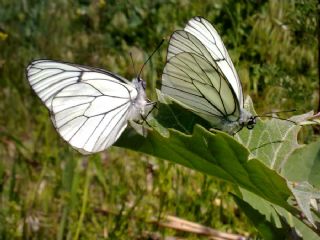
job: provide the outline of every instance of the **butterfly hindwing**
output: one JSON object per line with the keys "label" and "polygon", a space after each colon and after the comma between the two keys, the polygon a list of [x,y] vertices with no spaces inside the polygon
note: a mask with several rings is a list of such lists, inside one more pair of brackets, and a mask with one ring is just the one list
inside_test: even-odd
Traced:
{"label": "butterfly hindwing", "polygon": [[[162,91],[186,107],[213,123],[216,124],[220,122],[222,118],[231,118],[227,120],[232,121],[239,117],[239,107],[230,85],[223,76],[216,70],[217,66],[213,66],[210,62],[196,54],[184,52],[176,55],[168,61],[163,72],[162,81]],[[209,98],[205,96],[211,96]]]}
{"label": "butterfly hindwing", "polygon": [[[114,84],[104,80],[89,80],[87,81],[74,84],[67,87],[60,92],[53,98],[52,105],[52,113],[55,125],[60,135],[74,147],[89,152],[98,152],[108,147],[117,140],[117,136],[112,132],[117,132],[127,126],[127,116],[131,103],[132,97],[126,86],[116,83]],[[131,91],[136,91],[132,87]]]}

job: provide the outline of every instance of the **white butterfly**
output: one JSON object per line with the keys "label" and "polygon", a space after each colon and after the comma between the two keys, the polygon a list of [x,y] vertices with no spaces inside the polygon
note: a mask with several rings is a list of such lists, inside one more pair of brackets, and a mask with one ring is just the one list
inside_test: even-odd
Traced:
{"label": "white butterfly", "polygon": [[167,62],[163,71],[161,91],[172,98],[176,102],[210,122],[212,126],[227,132],[233,134],[240,130],[245,126],[249,129],[253,128],[257,118],[244,109],[242,87],[232,62],[226,49],[218,33],[208,21],[200,17],[193,17],[187,24],[184,30],[179,30],[174,32],[170,39],[167,55]]}
{"label": "white butterfly", "polygon": [[49,60],[38,60],[32,62],[27,68],[27,77],[33,89],[50,111],[52,121],[56,129],[63,139],[69,143],[81,153],[86,154],[102,151],[112,145],[120,136],[125,129],[129,120],[136,120],[145,115],[146,106],[150,103],[146,96],[144,81],[139,77],[131,82],[113,73],[100,69]]}

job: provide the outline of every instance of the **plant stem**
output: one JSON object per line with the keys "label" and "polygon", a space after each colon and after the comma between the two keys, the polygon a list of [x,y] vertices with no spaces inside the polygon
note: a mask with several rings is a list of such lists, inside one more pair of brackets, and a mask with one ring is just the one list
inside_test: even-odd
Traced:
{"label": "plant stem", "polygon": [[89,188],[91,177],[90,171],[91,167],[91,163],[90,165],[91,160],[89,158],[88,163],[88,165],[86,171],[86,175],[84,189],[82,204],[81,211],[79,219],[77,226],[76,232],[74,237],[73,240],[78,240],[79,236],[82,226],[84,217],[86,212],[88,196]]}

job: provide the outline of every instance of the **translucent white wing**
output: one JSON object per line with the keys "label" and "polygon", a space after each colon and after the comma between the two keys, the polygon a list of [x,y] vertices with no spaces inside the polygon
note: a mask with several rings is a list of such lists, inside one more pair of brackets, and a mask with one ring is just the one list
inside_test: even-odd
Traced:
{"label": "translucent white wing", "polygon": [[222,125],[224,121],[237,121],[240,116],[240,110],[239,103],[229,83],[226,79],[224,75],[219,72],[219,66],[214,62],[210,62],[196,53],[182,52],[170,58],[164,69],[162,77],[162,91],[177,101],[184,106],[188,108],[217,126]]}
{"label": "translucent white wing", "polygon": [[[200,17],[193,17],[187,24],[184,30],[174,32],[170,39],[167,57],[167,61],[174,56],[182,52],[186,52],[198,54],[198,55],[204,57],[208,61],[218,66],[217,71],[223,74],[231,86],[236,95],[241,108],[243,107],[243,97],[241,84],[232,62],[228,53],[223,43],[221,38],[217,32],[211,24],[206,20]],[[212,81],[216,81],[213,78]]]}
{"label": "translucent white wing", "polygon": [[113,73],[100,69],[87,67],[73,64],[60,62],[49,60],[38,60],[32,62],[27,68],[27,72],[26,72],[30,85],[47,107],[50,111],[53,97],[60,91],[64,88],[70,85],[81,81],[93,79],[97,79],[130,84],[130,82],[123,78]]}
{"label": "translucent white wing", "polygon": [[132,104],[138,95],[137,89],[132,84],[116,75],[103,70],[46,60],[32,62],[27,69],[27,73],[28,79],[32,87],[50,111],[52,120],[55,127],[63,139],[84,154],[102,151],[112,145],[119,137],[126,127],[128,119],[132,119]]}
{"label": "translucent white wing", "polygon": [[[54,97],[52,103],[52,113],[55,126],[61,136],[75,148],[79,149],[82,152],[99,152],[111,146],[119,137],[127,125],[129,110],[131,106],[131,102],[136,96],[136,91],[132,88],[124,85],[103,80],[86,80],[88,81],[73,84],[65,88]],[[130,95],[133,91],[134,95]]]}

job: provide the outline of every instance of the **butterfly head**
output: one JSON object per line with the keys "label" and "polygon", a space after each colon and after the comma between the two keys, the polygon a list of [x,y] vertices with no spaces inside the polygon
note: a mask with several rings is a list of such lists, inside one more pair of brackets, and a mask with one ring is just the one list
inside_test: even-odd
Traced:
{"label": "butterfly head", "polygon": [[135,87],[136,88],[138,92],[145,92],[146,88],[146,81],[144,81],[141,77],[137,76],[139,77],[133,79],[132,82]]}
{"label": "butterfly head", "polygon": [[138,75],[137,82],[140,83],[138,84],[142,86],[143,90],[146,90],[146,81],[145,81],[139,76]]}
{"label": "butterfly head", "polygon": [[257,116],[253,116],[251,113],[244,109],[241,109],[241,116],[239,120],[240,125],[245,126],[250,130],[253,129],[256,123],[256,120]]}
{"label": "butterfly head", "polygon": [[134,86],[137,92],[137,95],[134,100],[133,103],[134,108],[136,112],[134,115],[144,115],[145,111],[145,108],[148,102],[148,101],[145,90],[146,84],[144,80],[139,77],[134,79],[133,79],[132,83]]}
{"label": "butterfly head", "polygon": [[256,116],[253,116],[249,117],[249,119],[247,123],[247,129],[251,130],[252,129],[253,129],[256,123]]}

